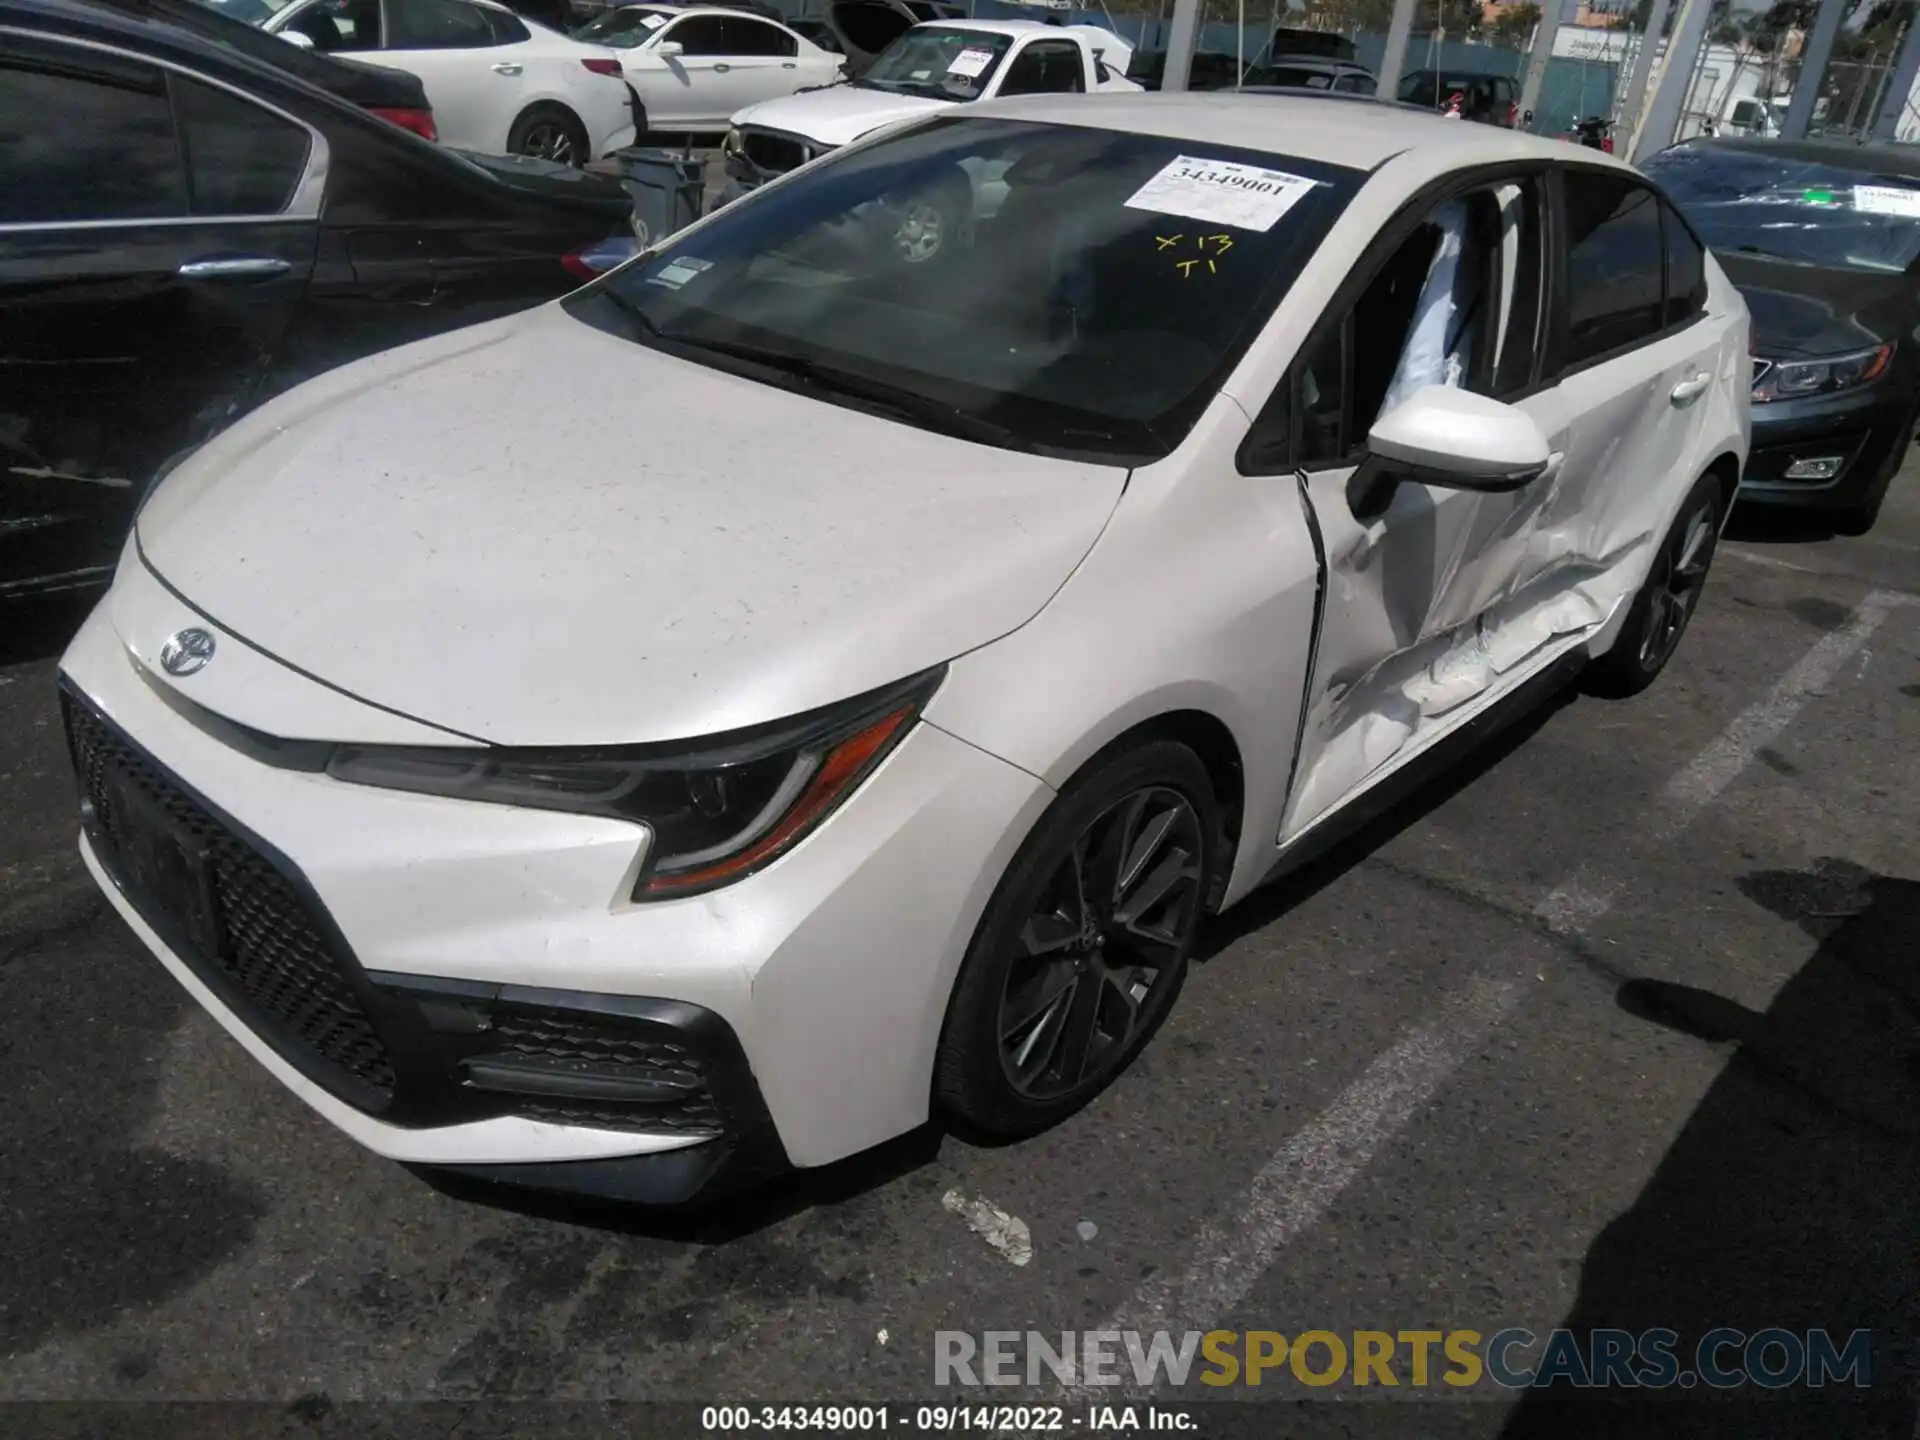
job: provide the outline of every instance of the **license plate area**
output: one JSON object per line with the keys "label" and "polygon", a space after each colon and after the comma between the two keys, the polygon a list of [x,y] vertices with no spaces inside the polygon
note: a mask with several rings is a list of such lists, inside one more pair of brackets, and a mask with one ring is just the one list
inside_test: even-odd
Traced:
{"label": "license plate area", "polygon": [[112,852],[119,878],[138,908],[157,929],[169,931],[204,958],[221,959],[223,929],[219,921],[208,847],[197,841],[138,782],[110,762],[101,767],[99,782],[112,820]]}

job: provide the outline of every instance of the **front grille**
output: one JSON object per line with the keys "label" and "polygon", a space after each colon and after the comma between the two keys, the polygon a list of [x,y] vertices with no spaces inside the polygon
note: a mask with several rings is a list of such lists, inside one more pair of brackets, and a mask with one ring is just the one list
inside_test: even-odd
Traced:
{"label": "front grille", "polygon": [[512,1109],[530,1118],[613,1129],[719,1134],[726,1128],[705,1061],[694,1049],[667,1037],[669,1032],[621,1018],[503,1008],[496,1012],[486,1048],[490,1056],[509,1055],[535,1061],[559,1075],[574,1069],[669,1085],[681,1092],[674,1098],[655,1101],[516,1097]]}
{"label": "front grille", "polygon": [[[91,812],[90,832],[99,844],[101,862],[120,874],[115,854],[126,841],[127,818],[117,814],[107,771],[157,804],[205,859],[217,942],[213,952],[182,954],[203,976],[210,972],[272,1024],[261,1032],[283,1050],[296,1045],[302,1053],[288,1057],[358,1104],[371,1100],[375,1109],[392,1098],[396,1077],[390,1057],[348,981],[346,969],[296,890],[279,870],[182,789],[105,721],[65,694],[63,706],[77,777]],[[134,902],[150,922],[173,938],[183,931],[182,917],[153,913],[154,897],[136,894]]]}
{"label": "front grille", "polygon": [[762,171],[779,174],[797,168],[810,158],[808,147],[796,140],[782,136],[750,130],[743,133],[742,148],[748,159]]}

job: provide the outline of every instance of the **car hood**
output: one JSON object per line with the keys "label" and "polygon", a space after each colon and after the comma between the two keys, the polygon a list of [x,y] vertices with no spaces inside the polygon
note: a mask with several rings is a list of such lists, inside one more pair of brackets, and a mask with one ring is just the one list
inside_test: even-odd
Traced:
{"label": "car hood", "polygon": [[1857,351],[1911,335],[1916,319],[1916,282],[1904,275],[1796,264],[1716,251],[1723,269],[1745,297],[1752,316],[1754,353],[1772,357],[1813,357]]}
{"label": "car hood", "polygon": [[847,144],[880,126],[951,108],[961,102],[898,94],[850,85],[836,85],[829,88],[799,93],[748,107],[732,116],[732,125],[760,127],[795,135],[832,147]]}
{"label": "car hood", "polygon": [[286,394],[223,432],[170,475],[149,500],[136,525],[146,563],[192,606],[251,645],[363,700],[476,739],[519,746],[638,743],[706,735],[793,715],[915,674],[1016,629],[1040,610],[1094,543],[1125,486],[1125,469],[1016,453],[946,437],[655,352],[547,307],[350,364]]}

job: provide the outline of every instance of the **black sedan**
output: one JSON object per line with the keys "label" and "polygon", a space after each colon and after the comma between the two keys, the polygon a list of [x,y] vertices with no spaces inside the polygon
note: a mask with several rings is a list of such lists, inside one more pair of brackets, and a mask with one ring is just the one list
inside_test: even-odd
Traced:
{"label": "black sedan", "polygon": [[1702,236],[1747,300],[1754,321],[1753,446],[1739,492],[1742,501],[1822,509],[1843,533],[1863,533],[1872,527],[1890,483],[1912,444],[1920,400],[1920,160],[1903,147],[1830,140],[1796,142],[1730,137],[1696,140],[1661,153],[1645,164]]}
{"label": "black sedan", "polygon": [[374,351],[543,302],[634,252],[631,201],[618,182],[533,161],[461,157],[302,78],[257,45],[229,44],[209,25],[245,26],[209,11],[192,24],[170,16],[165,5],[79,0],[0,0],[0,328],[0,597],[93,585],[108,577],[138,498],[161,463],[201,442],[235,415],[314,373]]}

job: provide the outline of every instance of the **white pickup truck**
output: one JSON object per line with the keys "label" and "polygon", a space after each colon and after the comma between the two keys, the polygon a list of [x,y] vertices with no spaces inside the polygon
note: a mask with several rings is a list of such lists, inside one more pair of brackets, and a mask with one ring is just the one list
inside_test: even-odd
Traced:
{"label": "white pickup truck", "polygon": [[1033,21],[951,20],[917,24],[893,40],[860,78],[750,106],[734,114],[723,148],[727,180],[722,203],[883,126],[959,105],[1003,95],[1132,91],[1142,88],[1124,77],[1134,47],[1108,30],[1086,25],[1056,25]]}

